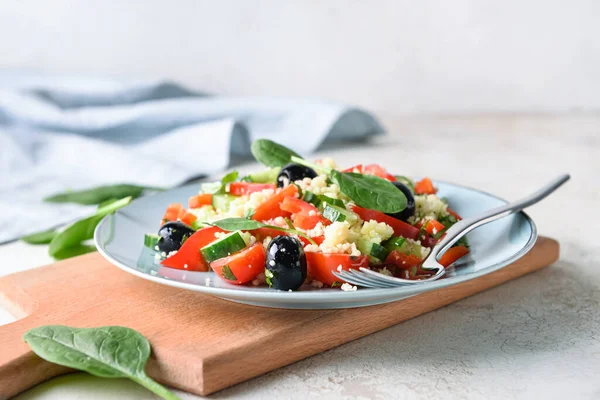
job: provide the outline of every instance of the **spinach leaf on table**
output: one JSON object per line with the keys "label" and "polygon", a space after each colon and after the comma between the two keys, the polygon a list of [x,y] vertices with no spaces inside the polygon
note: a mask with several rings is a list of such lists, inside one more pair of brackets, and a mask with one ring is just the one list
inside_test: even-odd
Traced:
{"label": "spinach leaf on table", "polygon": [[62,251],[68,248],[79,244],[85,241],[93,238],[95,228],[103,217],[130,203],[132,198],[127,196],[126,198],[115,201],[98,209],[94,215],[75,222],[54,237],[50,243],[49,250],[49,255],[54,257]]}
{"label": "spinach leaf on table", "polygon": [[87,245],[82,243],[78,243],[70,247],[65,248],[57,252],[52,256],[56,260],[62,260],[93,252],[97,250],[95,246],[91,245]]}
{"label": "spinach leaf on table", "polygon": [[27,243],[32,244],[49,244],[54,238],[58,233],[55,229],[52,229],[44,231],[35,233],[21,237],[21,240]]}
{"label": "spinach leaf on table", "polygon": [[32,329],[25,334],[23,338],[38,356],[48,361],[64,366],[84,371],[96,376],[106,378],[128,378],[145,387],[162,398],[169,400],[180,398],[145,374],[145,366],[152,350],[147,339],[136,331],[129,328],[118,326],[112,326],[96,328],[75,328],[64,326],[55,325],[53,326],[44,326]]}
{"label": "spinach leaf on table", "polygon": [[119,184],[113,185],[101,186],[89,189],[78,191],[69,191],[44,198],[44,202],[61,203],[73,203],[85,205],[96,205],[111,199],[119,199],[125,197],[129,197],[136,198],[142,195],[145,190],[158,191],[165,190],[161,188],[149,187],[127,184]]}

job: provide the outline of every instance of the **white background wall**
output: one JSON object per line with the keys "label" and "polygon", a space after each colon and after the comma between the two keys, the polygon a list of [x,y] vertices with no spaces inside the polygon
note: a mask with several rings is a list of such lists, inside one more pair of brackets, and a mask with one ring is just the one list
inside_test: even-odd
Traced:
{"label": "white background wall", "polygon": [[169,77],[198,89],[229,94],[319,95],[352,102],[384,114],[423,112],[546,111],[590,110],[600,108],[600,1],[507,0],[487,1],[468,0],[410,1],[294,0],[148,1],[2,0],[0,4],[0,66],[40,68],[62,72],[93,73],[145,77]]}

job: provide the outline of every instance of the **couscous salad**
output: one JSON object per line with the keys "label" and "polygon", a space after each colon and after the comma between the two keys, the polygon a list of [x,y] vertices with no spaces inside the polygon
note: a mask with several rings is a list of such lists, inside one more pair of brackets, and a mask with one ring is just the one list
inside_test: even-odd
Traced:
{"label": "couscous salad", "polygon": [[[187,207],[181,204],[169,204],[163,217],[158,234],[146,234],[145,245],[155,251],[156,261],[167,267],[192,271],[214,271],[219,277],[232,284],[267,285],[278,290],[299,290],[304,283],[317,287],[339,287],[343,290],[357,290],[354,286],[339,281],[332,272],[362,267],[367,267],[382,273],[407,279],[421,279],[429,276],[420,267],[430,250],[449,228],[462,218],[450,208],[445,200],[436,195],[437,190],[428,177],[415,182],[409,178],[392,174],[378,164],[358,165],[340,169],[330,158],[309,162],[290,149],[268,140],[257,140],[252,145],[252,153],[267,169],[242,177],[235,171],[228,174],[219,182],[201,184],[199,193],[189,199]],[[462,240],[442,256],[439,263],[448,266],[469,252],[467,241]]]}

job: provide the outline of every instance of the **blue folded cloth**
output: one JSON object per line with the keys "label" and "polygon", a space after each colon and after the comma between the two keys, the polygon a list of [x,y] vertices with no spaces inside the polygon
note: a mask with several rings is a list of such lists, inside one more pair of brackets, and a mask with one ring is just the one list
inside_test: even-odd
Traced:
{"label": "blue folded cloth", "polygon": [[0,208],[0,243],[89,214],[89,206],[43,204],[42,197],[70,189],[75,190],[104,184],[127,183],[154,186],[173,186],[200,174],[212,174],[227,168],[235,158],[249,156],[250,141],[259,138],[269,138],[305,154],[314,151],[326,140],[358,139],[383,133],[383,129],[374,117],[364,111],[338,102],[306,98],[242,97],[215,96],[194,92],[173,83],[73,77],[9,71],[0,71]]}

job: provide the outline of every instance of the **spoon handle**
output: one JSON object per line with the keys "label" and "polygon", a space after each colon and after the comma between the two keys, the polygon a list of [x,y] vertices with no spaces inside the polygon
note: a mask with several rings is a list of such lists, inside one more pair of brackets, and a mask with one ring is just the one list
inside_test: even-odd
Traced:
{"label": "spoon handle", "polygon": [[437,261],[441,255],[467,233],[480,226],[520,211],[525,208],[538,202],[546,197],[571,178],[567,173],[556,178],[534,193],[518,201],[494,208],[487,211],[480,215],[464,219],[455,224],[447,231],[445,236],[432,250],[428,258]]}

